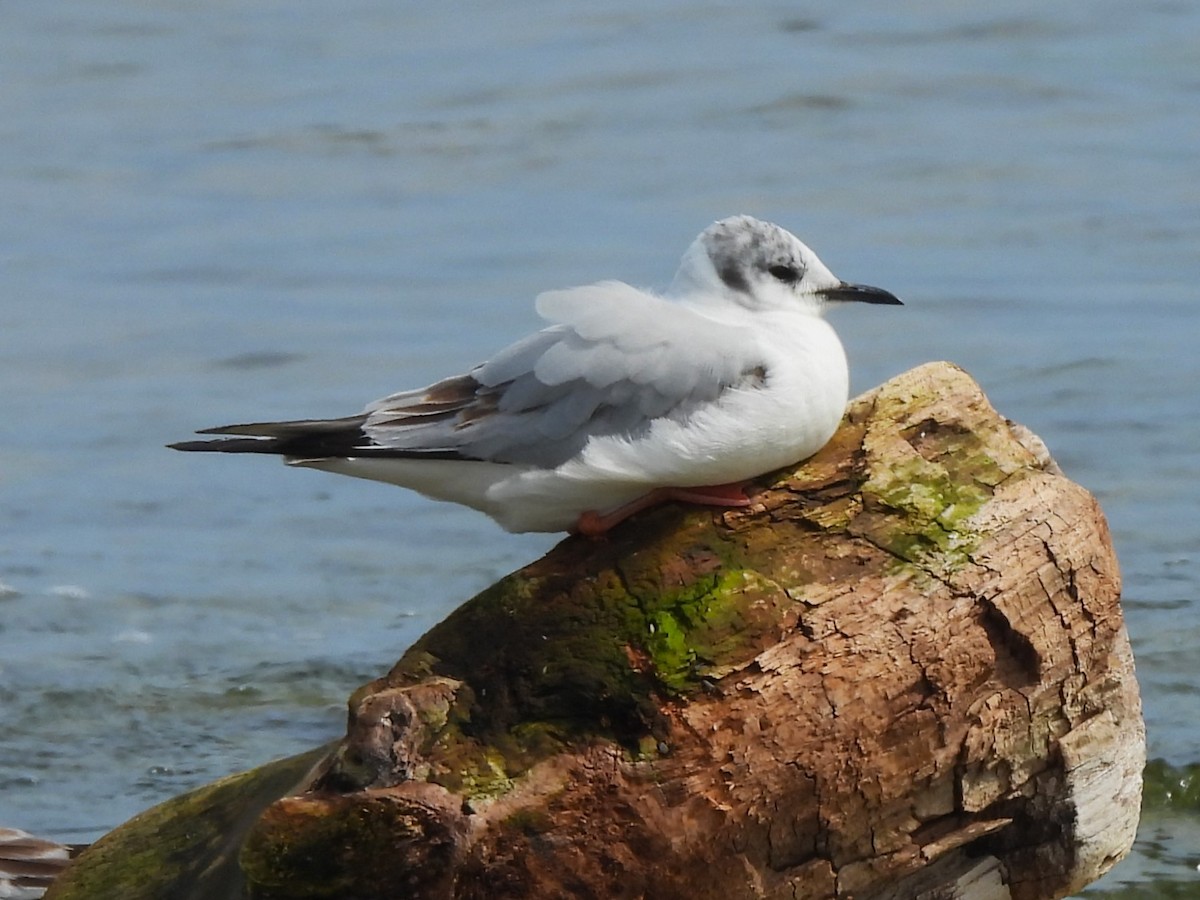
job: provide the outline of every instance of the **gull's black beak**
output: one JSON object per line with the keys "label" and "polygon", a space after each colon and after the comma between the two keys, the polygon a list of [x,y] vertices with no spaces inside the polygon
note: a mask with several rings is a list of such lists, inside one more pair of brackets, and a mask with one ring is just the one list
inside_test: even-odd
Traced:
{"label": "gull's black beak", "polygon": [[817,291],[829,301],[849,302],[854,301],[876,304],[903,305],[902,301],[889,292],[877,287],[842,282],[835,287]]}

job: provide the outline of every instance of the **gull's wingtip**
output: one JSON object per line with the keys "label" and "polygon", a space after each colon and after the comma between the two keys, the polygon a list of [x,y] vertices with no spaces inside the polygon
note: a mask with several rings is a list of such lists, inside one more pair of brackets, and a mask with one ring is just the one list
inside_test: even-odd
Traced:
{"label": "gull's wingtip", "polygon": [[231,425],[196,430],[197,435],[233,435],[246,436],[251,439],[223,439],[201,440],[195,439],[170,443],[164,446],[169,449],[191,452],[196,451],[235,451],[244,449],[239,445],[258,443],[264,439],[262,436],[256,437],[257,431],[249,430],[255,426],[243,425]]}
{"label": "gull's wingtip", "polygon": [[227,442],[219,440],[190,440],[186,441],[176,442],[165,445],[168,449],[183,451],[201,451],[218,449],[216,446]]}
{"label": "gull's wingtip", "polygon": [[196,434],[209,435],[233,435],[264,436],[266,429],[272,426],[291,423],[247,423],[206,428],[197,430]]}
{"label": "gull's wingtip", "polygon": [[364,438],[362,427],[366,419],[364,413],[340,419],[322,420],[304,420],[227,425],[199,430],[197,434],[219,436],[211,440],[190,440],[168,444],[169,448],[182,451],[294,455],[318,457],[353,455],[353,451],[361,450]]}
{"label": "gull's wingtip", "polygon": [[169,449],[187,452],[261,453],[268,454],[279,453],[278,441],[267,438],[248,438],[219,439],[213,440],[193,440],[177,442],[165,445]]}

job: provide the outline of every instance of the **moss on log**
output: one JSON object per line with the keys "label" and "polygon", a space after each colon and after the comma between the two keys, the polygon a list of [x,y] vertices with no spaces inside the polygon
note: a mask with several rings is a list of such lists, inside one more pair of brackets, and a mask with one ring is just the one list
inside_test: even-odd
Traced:
{"label": "moss on log", "polygon": [[237,900],[246,896],[246,884],[238,860],[242,842],[265,808],[285,794],[310,782],[313,767],[328,755],[330,747],[323,747],[220,780],[179,796],[142,813],[92,844],[68,867],[46,894],[46,898],[148,900]]}
{"label": "moss on log", "polygon": [[796,469],[763,478],[752,508],[720,512],[671,506],[640,515],[601,541],[573,538],[468,602],[414,645],[387,675],[353,694],[347,736],[300,792],[272,803],[250,828],[240,852],[249,895],[256,898],[761,898],[1047,898],[1064,896],[1096,878],[1130,849],[1137,820],[1144,740],[1133,668],[1119,607],[1119,576],[1106,525],[1094,498],[1060,474],[1038,439],[997,415],[965,372],[930,363],[855,400],[832,443]]}

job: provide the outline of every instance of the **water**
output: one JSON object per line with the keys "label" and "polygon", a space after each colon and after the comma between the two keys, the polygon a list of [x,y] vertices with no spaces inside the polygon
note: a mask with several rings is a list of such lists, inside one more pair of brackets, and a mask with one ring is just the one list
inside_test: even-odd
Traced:
{"label": "water", "polygon": [[[1200,431],[1196,249],[1200,242],[1200,6],[1196,2],[968,5],[954,2],[709,6],[661,0],[604,6],[352,3],[16,2],[0,13],[0,411],[0,820],[39,832],[86,841],[157,801],[201,782],[321,743],[341,730],[344,698],[462,599],[551,546],[553,536],[506,536],[481,516],[373,485],[248,459],[198,458],[161,449],[200,427],[243,419],[345,414],[372,397],[458,371],[535,326],[535,292],[611,276],[662,287],[686,244],[709,220],[740,211],[775,220],[801,234],[842,277],[883,285],[906,299],[904,310],[846,309],[835,318],[851,356],[856,391],[932,358],[965,365],[1003,412],[1039,432],[1071,476],[1098,494],[1115,531],[1153,755],[1181,765],[1199,759],[1197,718]],[[1113,878],[1196,880],[1195,820],[1186,827],[1154,828]],[[1181,845],[1155,856],[1164,834]]]}

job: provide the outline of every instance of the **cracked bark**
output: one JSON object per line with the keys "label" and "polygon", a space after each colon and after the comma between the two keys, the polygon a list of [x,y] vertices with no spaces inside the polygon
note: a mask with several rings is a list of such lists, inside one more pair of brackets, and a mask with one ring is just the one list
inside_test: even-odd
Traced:
{"label": "cracked bark", "polygon": [[797,469],[765,478],[751,508],[720,513],[671,507],[640,515],[603,542],[572,539],[467,603],[410,649],[390,672],[351,697],[348,736],[297,792],[268,806],[240,849],[247,890],[254,898],[553,898],[965,900],[1061,897],[1094,880],[1130,849],[1137,820],[1145,740],[1131,658],[1119,606],[1119,576],[1106,524],[1094,498],[1061,475],[1036,436],[998,416],[969,377],[948,364],[929,364],[856,399],[831,445]]}

